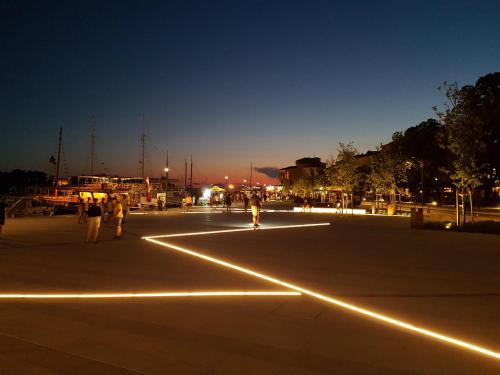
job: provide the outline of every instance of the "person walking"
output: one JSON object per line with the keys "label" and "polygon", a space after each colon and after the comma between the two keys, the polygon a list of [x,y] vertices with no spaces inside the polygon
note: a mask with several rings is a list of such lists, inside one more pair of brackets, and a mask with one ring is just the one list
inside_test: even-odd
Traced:
{"label": "person walking", "polygon": [[158,210],[161,211],[163,210],[163,202],[162,198],[159,198],[158,201]]}
{"label": "person walking", "polygon": [[87,236],[86,241],[87,243],[91,241],[97,244],[98,240],[97,241],[98,237],[101,219],[102,214],[101,209],[98,203],[92,203],[87,212],[88,221],[88,225]]}
{"label": "person walking", "polygon": [[123,215],[122,224],[125,223],[125,220],[129,211],[129,206],[128,195],[124,194],[122,196],[121,194],[121,199],[120,201],[122,205],[122,209]]}
{"label": "person walking", "polygon": [[[103,217],[105,216],[106,208],[107,207],[106,204],[106,198],[105,196],[101,199],[100,204],[100,205],[102,216]],[[104,218],[100,219],[103,220],[103,219]]]}
{"label": "person walking", "polygon": [[88,211],[91,205],[91,199],[89,196],[85,202],[84,207],[84,223],[88,222],[87,221],[88,213]]}
{"label": "person walking", "polygon": [[260,225],[260,217],[261,201],[259,197],[256,192],[253,192],[252,196],[250,198],[250,203],[252,214],[252,219],[254,227],[254,229],[258,228]]}
{"label": "person walking", "polygon": [[112,198],[112,199],[108,197],[107,203],[106,206],[106,211],[107,212],[103,213],[104,217],[104,219],[103,219],[105,223],[109,222],[113,215],[114,209],[114,198]]}
{"label": "person walking", "polygon": [[114,218],[115,228],[115,234],[114,239],[119,239],[121,238],[122,230],[121,226],[124,215],[123,212],[123,208],[122,204],[120,200],[116,200],[115,202],[113,214]]}
{"label": "person walking", "polygon": [[187,194],[185,198],[185,212],[190,212],[190,211],[192,204],[193,201],[191,195]]}
{"label": "person walking", "polygon": [[78,224],[84,224],[85,220],[85,205],[83,199],[80,198],[79,200],[78,207]]}
{"label": "person walking", "polygon": [[0,198],[0,236],[1,236],[3,228],[4,224],[5,226],[6,214],[6,210],[7,206],[5,202]]}
{"label": "person walking", "polygon": [[231,213],[231,208],[232,202],[231,195],[228,193],[226,193],[225,201],[226,211],[227,213]]}
{"label": "person walking", "polygon": [[244,194],[243,198],[244,208],[244,212],[246,213],[248,209],[249,203],[249,199],[247,195],[248,194]]}

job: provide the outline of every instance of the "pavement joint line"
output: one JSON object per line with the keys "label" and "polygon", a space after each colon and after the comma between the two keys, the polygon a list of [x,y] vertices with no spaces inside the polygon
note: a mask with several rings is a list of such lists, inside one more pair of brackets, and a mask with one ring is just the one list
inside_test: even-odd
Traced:
{"label": "pavement joint line", "polygon": [[[129,372],[146,375],[147,373],[143,372],[139,370],[126,367],[120,365],[107,362],[94,358],[74,353],[63,349],[45,345],[40,343],[35,342],[31,340],[14,335],[3,332],[0,332],[0,336],[6,337],[10,339],[20,341],[27,344],[35,346],[39,348],[45,349],[56,352],[63,353],[69,356],[101,364],[117,369],[125,370]],[[4,374],[2,371],[0,374]]]}
{"label": "pavement joint line", "polygon": [[300,296],[302,293],[295,291],[211,291],[209,292],[181,292],[131,293],[6,293],[0,294],[0,299],[99,299],[122,298],[126,299],[135,298],[155,298],[178,297],[213,297],[222,296],[226,297],[231,296]]}
{"label": "pavement joint line", "polygon": [[[304,295],[310,296],[337,306],[349,311],[401,328],[405,330],[438,340],[497,360],[500,360],[500,353],[456,338],[405,322],[401,320],[390,317],[338,299],[327,296],[281,280],[223,260],[213,257],[170,243],[155,239],[159,238],[200,235],[216,233],[249,231],[254,229],[234,229],[236,230],[202,232],[186,233],[170,235],[142,237],[143,239],[161,246],[211,262],[270,282],[300,292]],[[292,228],[298,226],[284,226],[280,228]],[[321,223],[315,225],[328,225],[331,223]],[[278,229],[276,226],[267,229]]]}
{"label": "pavement joint line", "polygon": [[[257,229],[253,228],[243,228],[233,229],[219,230],[209,231],[191,232],[171,234],[160,235],[148,236],[144,236],[140,238],[147,240],[149,239],[179,237],[192,236],[213,234],[228,233],[251,231],[253,231]],[[328,222],[328,223],[301,224],[295,225],[273,226],[267,227],[260,227],[258,230],[264,230],[285,229],[307,227],[328,226],[332,224]]]}

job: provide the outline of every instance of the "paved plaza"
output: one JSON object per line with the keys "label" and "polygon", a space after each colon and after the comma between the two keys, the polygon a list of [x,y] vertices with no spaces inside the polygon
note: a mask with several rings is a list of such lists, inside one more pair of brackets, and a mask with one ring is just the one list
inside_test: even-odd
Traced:
{"label": "paved plaza", "polygon": [[[113,241],[112,226],[103,225],[99,244],[84,244],[86,227],[70,216],[9,219],[0,243],[0,294],[172,293],[223,292],[296,292],[286,295],[196,295],[132,298],[66,299],[0,299],[0,374],[166,374],[500,374],[500,360],[401,327],[316,298],[313,293],[360,308],[500,353],[500,236],[409,229],[409,218],[268,212],[262,213],[262,230],[250,229],[251,215],[238,212],[227,214],[217,210],[198,209],[186,214],[178,210],[132,214],[127,219],[123,240]],[[296,290],[256,276],[243,270],[249,270],[312,292],[299,295]],[[207,232],[222,232],[174,237],[155,236]],[[296,225],[326,223],[320,226]],[[232,268],[211,260],[228,263]]]}

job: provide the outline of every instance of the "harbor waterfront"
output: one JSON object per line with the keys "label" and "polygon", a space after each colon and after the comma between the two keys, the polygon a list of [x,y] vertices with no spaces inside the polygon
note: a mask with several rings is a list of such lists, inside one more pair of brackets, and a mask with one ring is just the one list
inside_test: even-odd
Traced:
{"label": "harbor waterfront", "polygon": [[[487,356],[403,330],[356,314],[304,295],[271,295],[294,290],[156,245],[141,238],[152,238],[238,265],[342,301],[494,351],[498,349],[496,317],[499,282],[496,258],[500,244],[499,236],[412,230],[406,217],[363,216],[305,213],[263,212],[261,230],[252,230],[250,213],[239,211],[227,214],[220,210],[199,207],[187,214],[180,207],[166,211],[144,211],[127,219],[122,240],[112,241],[112,225],[104,225],[99,244],[83,244],[84,234],[72,215],[26,217],[9,220],[0,248],[2,283],[0,294],[12,296],[0,300],[1,369],[6,373],[66,373],[70,369],[90,373],[163,373],[166,368],[177,373],[235,373],[243,361],[255,371],[279,374],[299,373],[304,374],[327,373],[333,368],[358,373],[416,373],[495,374],[500,362]],[[82,297],[77,300],[43,299],[44,295],[76,294]],[[35,294],[41,298],[16,300],[11,294]],[[85,298],[85,294],[104,294],[100,299]],[[151,298],[119,294],[157,294]],[[476,246],[477,236],[481,236],[481,247]],[[169,299],[161,294],[174,294]]]}

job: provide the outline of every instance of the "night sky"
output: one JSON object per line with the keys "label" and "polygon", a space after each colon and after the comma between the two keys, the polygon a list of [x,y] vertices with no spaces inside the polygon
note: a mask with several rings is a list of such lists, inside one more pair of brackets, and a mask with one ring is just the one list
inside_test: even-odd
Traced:
{"label": "night sky", "polygon": [[[248,177],[251,160],[256,167],[284,167],[305,156],[319,156],[324,159],[335,152],[339,141],[353,141],[360,151],[372,150],[381,142],[387,142],[394,131],[403,130],[433,116],[432,107],[445,101],[436,88],[444,81],[456,81],[461,85],[473,83],[480,76],[500,69],[500,1],[302,1],[178,1],[174,2],[76,1],[50,2],[3,0],[0,6],[0,109],[1,144],[0,171],[15,168],[49,170],[48,158],[56,152],[58,128],[64,127],[64,173],[81,174],[89,171],[91,116],[96,115],[96,144],[97,170],[110,174],[139,175],[140,141],[142,113],[146,113],[148,138],[146,173],[157,176],[165,163],[165,152],[168,147],[173,178],[183,174],[184,157],[193,155],[195,181],[222,182],[226,174],[234,182]],[[254,180],[271,181],[261,174]]]}

